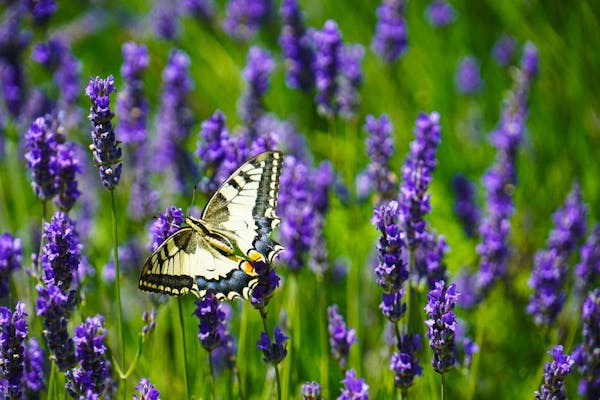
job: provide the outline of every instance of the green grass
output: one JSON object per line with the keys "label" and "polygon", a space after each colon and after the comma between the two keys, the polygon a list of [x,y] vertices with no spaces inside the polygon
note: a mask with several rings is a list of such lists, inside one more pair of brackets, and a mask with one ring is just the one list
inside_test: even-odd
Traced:
{"label": "green grass", "polygon": [[[251,43],[267,47],[278,61],[266,98],[267,110],[294,122],[308,142],[316,163],[328,158],[349,188],[354,188],[354,176],[367,165],[364,125],[365,115],[387,113],[394,125],[395,152],[391,163],[398,174],[413,135],[414,120],[420,111],[441,113],[442,139],[431,189],[432,212],[427,221],[439,233],[445,235],[451,249],[445,258],[452,279],[463,266],[476,267],[475,241],[465,237],[453,212],[452,177],[459,172],[478,182],[495,157],[487,135],[498,123],[503,98],[512,85],[511,70],[499,67],[491,56],[491,47],[502,32],[512,34],[520,45],[531,40],[539,51],[540,72],[531,89],[526,135],[517,160],[518,184],[515,192],[516,212],[512,219],[510,281],[497,285],[478,309],[471,311],[457,310],[481,348],[472,371],[451,371],[446,378],[449,398],[497,399],[532,398],[541,383],[543,362],[550,360],[546,352],[556,343],[564,344],[568,352],[580,338],[577,301],[571,296],[555,327],[543,333],[524,311],[531,290],[527,286],[536,250],[543,247],[552,226],[551,213],[561,205],[574,180],[580,182],[591,225],[600,214],[600,191],[598,151],[600,144],[599,34],[600,9],[593,0],[567,3],[556,1],[452,1],[459,17],[450,27],[433,29],[423,17],[428,2],[410,1],[407,7],[409,50],[396,65],[387,66],[368,48],[374,31],[376,2],[301,2],[308,26],[321,28],[326,19],[335,18],[346,42],[361,43],[366,50],[363,68],[362,104],[355,122],[337,121],[334,136],[325,121],[316,115],[311,97],[286,87],[278,39],[279,23],[273,20],[249,45],[231,40],[219,29],[185,18],[175,43],[151,36],[151,22],[145,18],[150,7],[143,1],[74,4],[61,2],[48,30],[35,30],[35,40],[73,26],[72,51],[81,63],[82,93],[79,104],[87,112],[89,104],[82,90],[89,76],[114,74],[120,87],[121,44],[131,39],[148,45],[151,62],[144,81],[153,119],[161,98],[161,72],[171,48],[177,47],[189,53],[194,90],[189,99],[196,121],[188,148],[195,152],[199,124],[217,109],[224,111],[231,132],[238,126],[237,101],[244,88],[241,72]],[[321,380],[323,312],[317,299],[323,294],[327,305],[337,303],[360,340],[352,348],[348,364],[369,383],[371,398],[393,398],[393,373],[388,369],[389,349],[383,340],[384,322],[378,308],[380,293],[371,270],[377,232],[370,223],[372,208],[369,202],[350,208],[333,196],[324,231],[331,262],[341,258],[350,266],[346,278],[319,280],[305,268],[293,275],[283,265],[277,266],[283,282],[268,307],[269,328],[279,323],[290,337],[288,356],[281,365],[284,398],[300,398],[299,386],[307,380],[318,380],[328,388],[328,399],[338,396],[342,373],[334,361],[328,360],[328,383]],[[97,203],[91,231],[82,239],[86,258],[96,271],[81,289],[84,300],[72,319],[72,328],[86,317],[98,313],[106,315],[107,341],[112,353],[118,354],[116,319],[112,284],[102,280],[101,270],[112,256],[110,194],[103,189],[89,158],[81,161],[90,174],[83,188]],[[9,231],[23,240],[24,266],[28,266],[42,218],[42,207],[32,192],[20,142],[28,123],[18,124],[9,119],[4,130],[6,152],[0,165],[0,232]],[[171,297],[159,307],[156,331],[150,336],[126,389],[128,399],[140,377],[148,377],[166,399],[184,398],[183,358],[176,300]],[[263,326],[259,315],[248,303],[234,302],[231,331],[238,341],[238,367],[247,399],[274,398],[273,372],[255,346]],[[127,362],[135,355],[142,312],[152,308],[151,296],[136,289],[140,265],[123,265],[122,295]],[[192,397],[209,398],[207,358],[196,337],[197,327],[192,296],[182,297]],[[135,237],[146,244],[150,220],[135,224],[126,214],[131,178],[126,159],[123,180],[115,192],[121,244]],[[453,84],[458,59],[470,54],[478,57],[485,86],[476,96],[459,96]],[[431,353],[426,347],[420,357],[424,372],[409,392],[410,398],[436,398],[439,394],[439,378],[430,367]],[[41,323],[31,310],[30,279],[21,271],[14,273],[10,301],[21,299],[27,302],[32,335],[40,337]],[[29,85],[40,85],[51,97],[57,95],[49,74],[29,60],[30,48],[24,58]],[[238,395],[237,379],[226,371],[216,378],[217,399]],[[84,118],[67,136],[86,148],[90,142],[88,122]],[[187,211],[192,192],[161,195],[161,208],[173,203]],[[91,8],[104,11],[96,27],[77,26],[78,19]],[[572,375],[567,381],[569,396],[575,397],[578,378]],[[426,293],[420,293],[418,308],[425,306]],[[218,6],[220,19],[223,14],[223,1]],[[79,204],[72,215],[81,213]],[[478,199],[483,200],[481,184]]]}

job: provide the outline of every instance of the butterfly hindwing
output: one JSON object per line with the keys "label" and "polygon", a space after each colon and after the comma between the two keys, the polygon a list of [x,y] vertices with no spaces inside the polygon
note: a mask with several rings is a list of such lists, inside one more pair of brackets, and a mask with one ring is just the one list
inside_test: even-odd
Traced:
{"label": "butterfly hindwing", "polygon": [[208,288],[215,291],[218,297],[232,299],[238,297],[248,298],[258,281],[248,260],[255,261],[263,259],[269,262],[284,248],[269,238],[272,229],[278,226],[280,220],[276,213],[278,188],[283,159],[281,152],[265,152],[249,160],[237,169],[217,190],[208,202],[200,218],[186,217],[187,226],[181,228],[165,240],[146,261],[143,267],[139,282],[140,289],[177,295],[191,292],[202,298]]}

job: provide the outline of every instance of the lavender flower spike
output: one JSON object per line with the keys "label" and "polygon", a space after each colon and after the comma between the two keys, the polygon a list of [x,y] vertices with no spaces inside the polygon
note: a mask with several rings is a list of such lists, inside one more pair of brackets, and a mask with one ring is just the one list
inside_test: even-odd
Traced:
{"label": "lavender flower spike", "polygon": [[391,135],[393,128],[388,116],[383,114],[378,118],[372,115],[367,115],[364,129],[369,135],[366,140],[367,152],[370,162],[366,170],[366,174],[369,180],[370,185],[382,200],[391,200],[397,196],[397,176],[391,171],[390,164],[390,159],[394,151],[393,140]]}
{"label": "lavender flower spike", "polygon": [[25,135],[25,147],[26,149],[25,158],[32,175],[32,186],[36,196],[42,200],[51,199],[57,192],[57,188],[55,182],[55,178],[57,171],[56,151],[58,144],[56,132],[52,123],[51,116],[47,116],[37,118],[33,121]]}
{"label": "lavender flower spike", "polygon": [[365,382],[363,378],[357,378],[354,369],[349,369],[351,370],[346,371],[345,377],[342,381],[345,387],[341,394],[337,398],[337,400],[369,400],[368,392],[369,386]]}
{"label": "lavender flower spike", "polygon": [[92,124],[92,145],[90,145],[93,155],[93,159],[99,170],[100,176],[104,186],[111,190],[118,184],[120,177],[122,168],[121,159],[122,153],[115,135],[111,121],[114,115],[110,109],[110,94],[115,90],[114,83],[114,77],[111,75],[104,79],[99,77],[91,78],[86,89],[86,95],[90,97],[92,104],[89,117]]}
{"label": "lavender flower spike", "polygon": [[428,20],[430,24],[436,27],[443,27],[451,24],[455,20],[456,16],[455,11],[452,6],[443,0],[433,0],[427,8],[426,15]]}
{"label": "lavender flower spike", "polygon": [[154,220],[150,228],[152,236],[152,240],[149,247],[152,252],[170,235],[178,230],[184,222],[184,218],[182,210],[176,206],[172,206],[167,208],[164,213],[161,212],[158,218]]}
{"label": "lavender flower spike", "polygon": [[469,237],[474,237],[477,233],[477,227],[479,224],[481,211],[477,206],[475,200],[475,189],[474,184],[462,175],[456,175],[453,179],[452,183],[455,196],[454,211],[460,222],[466,235]]}
{"label": "lavender flower spike", "polygon": [[400,228],[398,224],[399,208],[399,203],[394,200],[382,205],[375,209],[371,222],[376,225],[381,234],[377,246],[379,263],[375,270],[378,285],[381,286],[385,293],[392,293],[400,291],[403,284],[408,278],[408,270],[402,254],[406,247],[401,235]]}
{"label": "lavender flower spike", "polygon": [[36,338],[31,338],[27,343],[24,361],[24,366],[25,382],[29,391],[36,393],[40,391],[45,387],[44,378],[44,362],[46,358],[41,347]]}
{"label": "lavender flower spike", "polygon": [[287,354],[287,343],[288,337],[282,333],[281,329],[277,325],[274,330],[274,342],[271,342],[267,333],[265,332],[261,332],[261,336],[257,344],[258,349],[263,352],[263,360],[275,366],[279,364],[284,359]]}
{"label": "lavender flower spike", "polygon": [[104,394],[110,381],[110,363],[107,359],[105,353],[107,349],[104,343],[104,338],[106,334],[103,326],[104,318],[100,315],[87,318],[86,321],[76,328],[73,340],[76,347],[76,357],[81,366],[68,371],[66,375],[68,380],[66,384],[67,392],[76,399],[83,395],[86,398],[98,398]]}
{"label": "lavender flower spike", "polygon": [[272,13],[272,0],[228,0],[225,9],[226,14],[223,24],[223,29],[231,36],[239,40],[246,41],[255,36],[260,27],[268,20]]}
{"label": "lavender flower spike", "polygon": [[330,336],[329,342],[331,347],[331,352],[334,359],[339,362],[340,368],[345,369],[346,367],[346,361],[349,354],[350,347],[352,344],[357,342],[356,334],[354,329],[347,329],[346,324],[343,318],[339,313],[337,305],[334,305],[327,308],[329,326],[328,324],[328,329]]}
{"label": "lavender flower spike", "polygon": [[335,98],[338,86],[337,83],[337,77],[339,69],[339,52],[342,46],[342,38],[336,22],[332,20],[327,20],[322,30],[314,31],[312,35],[316,52],[313,67],[317,92],[316,96],[317,110],[319,114],[330,118],[338,112]]}
{"label": "lavender flower spike", "polygon": [[224,325],[225,314],[220,308],[220,304],[213,291],[209,289],[203,298],[195,302],[197,307],[194,313],[199,319],[199,330],[198,337],[202,346],[206,351],[210,352],[220,343],[219,330],[220,325]]}
{"label": "lavender flower spike", "polygon": [[21,267],[22,256],[21,241],[19,238],[15,238],[9,233],[3,233],[0,237],[0,298],[6,297],[9,293],[9,284],[10,274]]}
{"label": "lavender flower spike", "polygon": [[303,397],[302,400],[322,400],[321,393],[321,386],[317,382],[311,381],[313,382],[307,382],[303,384],[301,388],[301,392]]}
{"label": "lavender flower spike", "polygon": [[149,380],[145,378],[141,378],[139,384],[135,388],[139,393],[139,398],[137,394],[132,395],[134,400],[160,400],[160,393],[153,384],[151,384]]}
{"label": "lavender flower spike", "polygon": [[406,3],[404,0],[383,0],[377,10],[378,21],[375,30],[375,34],[371,43],[371,47],[376,54],[389,64],[393,63],[399,59],[407,50],[407,27],[404,14]]}
{"label": "lavender flower spike", "polygon": [[243,76],[248,86],[238,106],[240,116],[245,125],[250,129],[252,139],[257,136],[255,125],[257,121],[265,112],[264,107],[263,97],[267,90],[269,85],[269,78],[275,66],[274,60],[269,52],[257,46],[253,46],[248,50],[247,63],[243,71]]}
{"label": "lavender flower spike", "polygon": [[457,326],[456,318],[453,310],[459,295],[456,291],[456,284],[450,284],[446,289],[444,281],[438,281],[435,286],[428,294],[428,303],[425,309],[429,319],[424,322],[428,327],[427,337],[430,339],[430,346],[433,351],[433,357],[432,364],[435,371],[441,374],[445,373],[456,364],[455,355],[456,351],[454,342]]}
{"label": "lavender flower spike", "polygon": [[23,361],[25,353],[25,340],[28,334],[28,329],[24,303],[18,302],[13,313],[7,307],[0,307],[0,377],[0,393],[4,399],[18,399],[23,398],[23,391],[24,365]]}
{"label": "lavender flower spike", "polygon": [[483,87],[483,80],[481,79],[478,62],[476,58],[472,56],[468,56],[461,59],[458,66],[455,78],[455,82],[458,90],[460,93],[469,95],[477,93]]}
{"label": "lavender flower spike", "polygon": [[407,334],[402,334],[397,345],[398,351],[392,354],[389,367],[395,374],[394,382],[396,387],[405,390],[413,384],[416,376],[422,375],[422,369],[417,358],[417,353],[421,348],[419,335]]}
{"label": "lavender flower spike", "polygon": [[314,52],[310,46],[310,39],[307,33],[303,22],[302,15],[297,0],[283,0],[280,10],[282,22],[282,29],[279,37],[279,41],[286,64],[286,82],[289,87],[302,90],[307,92],[314,87],[314,77],[311,70],[311,67],[314,60]]}
{"label": "lavender flower spike", "polygon": [[580,263],[575,266],[575,271],[576,283],[579,293],[586,293],[593,288],[599,286],[600,272],[600,224],[596,222],[586,242],[582,247],[580,253]]}
{"label": "lavender flower spike", "polygon": [[600,366],[600,354],[597,350],[600,346],[600,289],[598,288],[589,293],[583,304],[581,312],[581,318],[583,327],[582,337],[583,343],[578,346],[573,352],[573,358],[579,373],[581,374],[582,378],[579,384],[579,393],[586,399],[596,399],[600,398]]}
{"label": "lavender flower spike", "polygon": [[542,385],[541,390],[535,392],[535,400],[566,400],[566,396],[564,392],[564,378],[571,372],[571,368],[574,362],[572,358],[567,354],[563,354],[563,345],[555,345],[550,353],[553,357],[553,361],[545,364],[544,371],[544,382]]}

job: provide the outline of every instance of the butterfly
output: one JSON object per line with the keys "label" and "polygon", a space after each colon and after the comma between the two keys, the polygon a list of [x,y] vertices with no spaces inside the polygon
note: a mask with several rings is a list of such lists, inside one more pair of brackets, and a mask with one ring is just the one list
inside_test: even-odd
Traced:
{"label": "butterfly", "polygon": [[246,161],[221,184],[205,206],[200,218],[189,216],[185,218],[185,225],[168,237],[146,260],[141,272],[138,285],[141,290],[165,293],[172,295],[181,295],[191,292],[202,298],[208,289],[214,291],[219,299],[249,298],[258,281],[253,262],[271,262],[284,248],[268,236],[279,225],[280,219],[276,214],[279,181],[283,164],[283,154],[277,151],[262,153]]}

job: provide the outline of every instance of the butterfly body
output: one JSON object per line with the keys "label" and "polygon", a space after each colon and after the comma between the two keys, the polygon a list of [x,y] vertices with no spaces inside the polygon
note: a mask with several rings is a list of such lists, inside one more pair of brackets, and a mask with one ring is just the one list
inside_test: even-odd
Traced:
{"label": "butterfly body", "polygon": [[268,236],[280,221],[276,213],[278,189],[283,160],[281,152],[265,152],[249,160],[237,169],[217,190],[207,203],[200,218],[189,216],[185,218],[185,225],[166,239],[145,262],[139,279],[139,288],[148,291],[179,295],[192,292],[201,298],[208,289],[214,290],[219,298],[233,299],[239,297],[248,298],[258,282],[252,263],[258,261],[271,262],[283,248]]}

